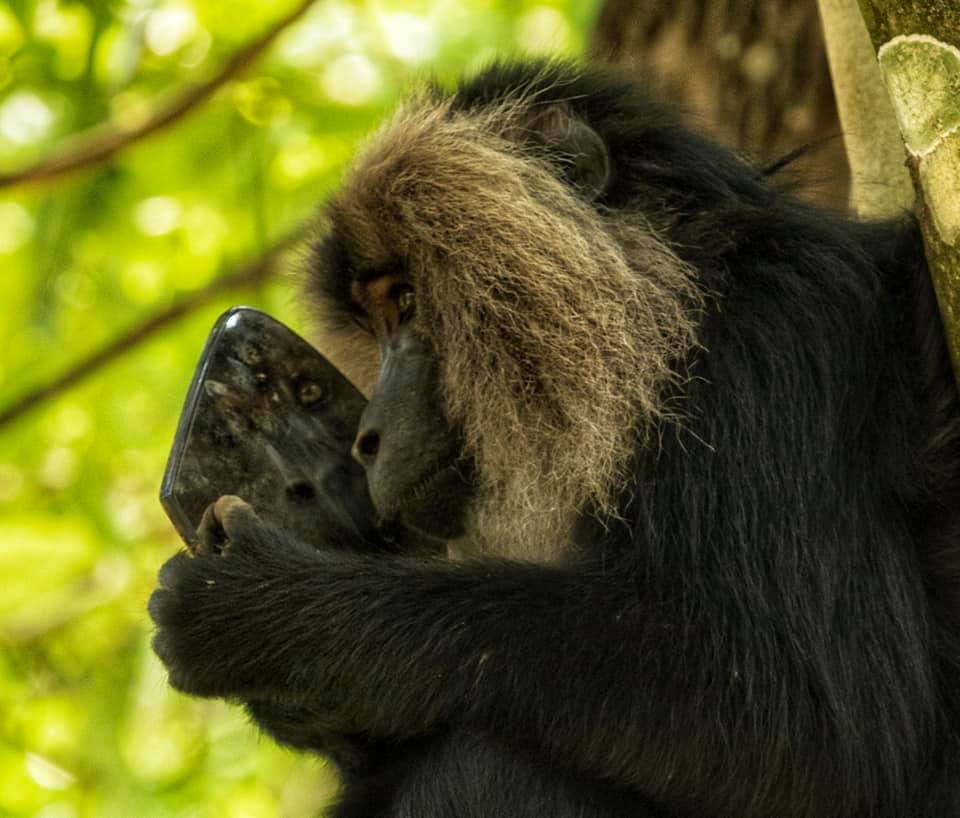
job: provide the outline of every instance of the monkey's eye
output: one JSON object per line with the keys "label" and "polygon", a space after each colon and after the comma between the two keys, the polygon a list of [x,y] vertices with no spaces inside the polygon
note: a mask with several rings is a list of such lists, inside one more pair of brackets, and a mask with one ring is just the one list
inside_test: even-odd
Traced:
{"label": "monkey's eye", "polygon": [[415,294],[413,289],[408,287],[402,290],[397,297],[397,305],[401,319],[407,319],[411,317],[413,313],[415,305]]}

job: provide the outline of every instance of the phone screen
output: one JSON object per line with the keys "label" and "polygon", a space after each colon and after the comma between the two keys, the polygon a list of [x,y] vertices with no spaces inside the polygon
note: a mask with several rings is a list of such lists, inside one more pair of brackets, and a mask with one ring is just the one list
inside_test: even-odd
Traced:
{"label": "phone screen", "polygon": [[376,515],[369,496],[363,468],[351,458],[350,450],[366,401],[359,391],[319,352],[284,325],[259,310],[236,306],[220,317],[209,335],[191,383],[162,482],[160,501],[189,548],[199,544],[197,529],[205,508],[223,494],[235,494],[250,503],[260,516],[309,543],[328,533],[317,529],[335,527],[358,541],[377,541]]}

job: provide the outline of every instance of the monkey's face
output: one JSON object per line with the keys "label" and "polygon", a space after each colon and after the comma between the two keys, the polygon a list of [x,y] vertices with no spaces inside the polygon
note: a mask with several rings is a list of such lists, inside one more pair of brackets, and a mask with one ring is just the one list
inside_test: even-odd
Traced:
{"label": "monkey's face", "polygon": [[358,429],[352,455],[366,468],[370,493],[377,511],[386,519],[397,519],[436,538],[451,539],[463,535],[467,508],[473,492],[472,464],[464,452],[462,432],[445,416],[440,399],[438,362],[430,343],[414,329],[415,291],[411,285],[398,276],[388,274],[352,283],[352,302],[357,308],[357,320],[378,343],[380,354],[379,374]]}
{"label": "monkey's face", "polygon": [[697,292],[688,269],[639,214],[614,210],[600,202],[613,166],[601,137],[565,103],[545,106],[535,93],[523,91],[488,107],[460,109],[447,99],[423,98],[402,109],[362,151],[327,209],[329,232],[315,248],[308,291],[323,323],[322,351],[373,399],[364,426],[378,434],[357,439],[357,454],[367,466],[373,500],[381,512],[419,520],[416,526],[447,538],[464,533],[488,551],[536,559],[556,557],[559,531],[568,531],[570,517],[590,508],[613,508],[637,445],[662,413],[661,393],[675,377],[673,365],[694,343]]}

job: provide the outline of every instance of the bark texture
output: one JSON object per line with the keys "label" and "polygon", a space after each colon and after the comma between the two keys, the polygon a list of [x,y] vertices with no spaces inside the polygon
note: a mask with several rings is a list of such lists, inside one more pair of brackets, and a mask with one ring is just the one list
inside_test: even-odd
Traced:
{"label": "bark texture", "polygon": [[960,0],[860,0],[860,7],[876,51],[880,69],[907,151],[907,163],[916,193],[926,249],[956,374],[960,375]]}
{"label": "bark texture", "polygon": [[851,172],[850,206],[861,216],[867,218],[889,218],[913,207],[914,193],[910,178],[904,166],[905,154],[890,101],[876,66],[874,49],[860,13],[852,0],[818,0],[846,150]]}
{"label": "bark texture", "polygon": [[714,137],[755,157],[761,163],[772,162],[800,146],[815,143],[815,147],[795,163],[792,171],[805,186],[804,193],[817,201],[837,207],[847,206],[849,174],[815,0],[655,0],[639,3],[634,0],[606,0],[598,19],[591,45],[592,56],[637,68],[650,76],[668,96],[681,103]]}

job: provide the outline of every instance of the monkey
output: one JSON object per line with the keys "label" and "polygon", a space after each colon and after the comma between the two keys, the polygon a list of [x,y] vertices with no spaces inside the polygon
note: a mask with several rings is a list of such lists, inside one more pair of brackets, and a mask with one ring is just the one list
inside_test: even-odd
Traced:
{"label": "monkey", "polygon": [[298,540],[266,522],[242,498],[222,497],[206,512],[203,547],[167,561],[148,606],[157,628],[153,646],[181,692],[244,702],[265,730],[289,746],[330,754],[345,771],[337,818],[574,818],[919,818],[960,816],[960,406],[916,222],[910,217],[869,224],[804,203],[750,162],[693,130],[639,80],[609,67],[508,59],[494,63],[448,89],[435,84],[413,94],[361,149],[325,211],[327,224],[305,263],[305,297],[317,315],[322,349],[370,397],[353,443],[378,514],[443,545],[436,553],[361,552],[318,518],[313,541]]}

